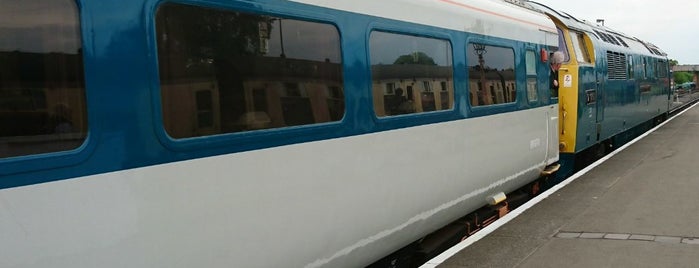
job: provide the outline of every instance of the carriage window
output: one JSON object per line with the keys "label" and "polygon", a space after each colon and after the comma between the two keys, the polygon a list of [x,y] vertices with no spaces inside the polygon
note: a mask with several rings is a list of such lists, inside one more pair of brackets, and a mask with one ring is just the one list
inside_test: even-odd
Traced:
{"label": "carriage window", "polygon": [[444,40],[383,32],[372,32],[370,39],[370,55],[372,75],[372,90],[375,113],[380,117],[451,109],[454,103],[453,96],[452,52],[450,43]]}
{"label": "carriage window", "polygon": [[[509,103],[515,102],[516,98],[514,59],[514,52],[512,48],[507,48],[476,43],[472,43],[467,46],[467,59],[469,82],[469,88],[470,102],[472,106],[478,106]],[[504,85],[512,85],[508,88]]]}
{"label": "carriage window", "polygon": [[41,0],[31,1],[7,0],[0,3],[0,158],[70,150],[79,147],[85,139],[87,131],[87,123],[82,53],[78,8],[73,0]]}
{"label": "carriage window", "polygon": [[345,112],[341,55],[339,33],[333,25],[243,12],[205,8],[167,2],[159,8],[156,17],[158,60],[160,75],[162,110],[164,127],[171,137],[182,138],[331,122],[341,120]]}

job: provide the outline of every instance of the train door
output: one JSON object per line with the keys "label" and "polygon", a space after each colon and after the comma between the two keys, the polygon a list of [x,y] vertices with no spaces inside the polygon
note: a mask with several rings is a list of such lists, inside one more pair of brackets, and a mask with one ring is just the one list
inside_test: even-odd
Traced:
{"label": "train door", "polygon": [[572,32],[568,29],[559,25],[557,28],[559,36],[559,44],[558,51],[565,53],[565,59],[559,70],[559,87],[558,96],[551,97],[558,97],[559,109],[559,148],[561,153],[574,153],[576,145],[578,121],[579,107],[578,101],[579,97],[578,90],[579,77],[578,72],[578,65],[574,57],[574,52],[571,45],[569,44],[567,36]]}
{"label": "train door", "polygon": [[597,136],[596,140],[599,141],[602,130],[602,122],[604,119],[604,98],[605,94],[604,89],[604,74],[597,68],[596,75],[596,96],[594,96],[595,101],[594,101],[596,108],[596,136]]}
{"label": "train door", "polygon": [[571,44],[575,53],[575,57],[578,64],[578,86],[580,91],[584,92],[582,104],[584,108],[583,113],[591,123],[594,121],[596,137],[598,141],[601,133],[601,123],[604,118],[604,103],[601,98],[603,95],[603,85],[604,81],[603,76],[604,74],[599,71],[599,68],[594,68],[594,59],[590,56],[595,54],[591,50],[591,43],[588,36],[581,32],[574,31],[570,31]]}

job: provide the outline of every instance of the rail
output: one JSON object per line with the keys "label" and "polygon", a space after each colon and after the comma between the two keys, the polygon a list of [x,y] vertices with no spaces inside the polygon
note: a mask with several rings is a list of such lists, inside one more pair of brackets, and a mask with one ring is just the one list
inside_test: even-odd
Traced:
{"label": "rail", "polygon": [[673,114],[681,110],[691,104],[695,103],[699,98],[699,90],[693,90],[675,90],[671,96],[671,100],[669,110],[669,114]]}

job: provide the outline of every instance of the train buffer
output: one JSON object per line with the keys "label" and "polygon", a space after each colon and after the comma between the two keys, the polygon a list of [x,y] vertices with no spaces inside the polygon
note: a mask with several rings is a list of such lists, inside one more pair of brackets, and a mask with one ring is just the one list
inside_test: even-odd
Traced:
{"label": "train buffer", "polygon": [[520,214],[500,224],[493,224],[493,231],[478,239],[475,235],[420,266],[425,268],[438,267],[448,268],[467,267],[695,267],[699,262],[699,193],[699,168],[696,163],[699,155],[699,108],[696,104],[634,142],[623,147],[596,164],[576,174],[532,201],[515,210],[511,214]]}

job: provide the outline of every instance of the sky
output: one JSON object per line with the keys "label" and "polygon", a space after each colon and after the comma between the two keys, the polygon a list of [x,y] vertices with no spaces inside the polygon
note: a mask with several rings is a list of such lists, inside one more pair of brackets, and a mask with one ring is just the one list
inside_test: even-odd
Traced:
{"label": "sky", "polygon": [[697,30],[699,23],[699,1],[689,0],[637,0],[633,1],[625,0],[584,0],[572,1],[550,0],[532,0],[550,7],[555,10],[563,11],[579,19],[594,22],[598,19],[604,19],[605,26],[615,30],[654,44],[667,53],[669,59],[677,60],[680,65],[688,64],[693,65],[699,65],[699,34]]}

